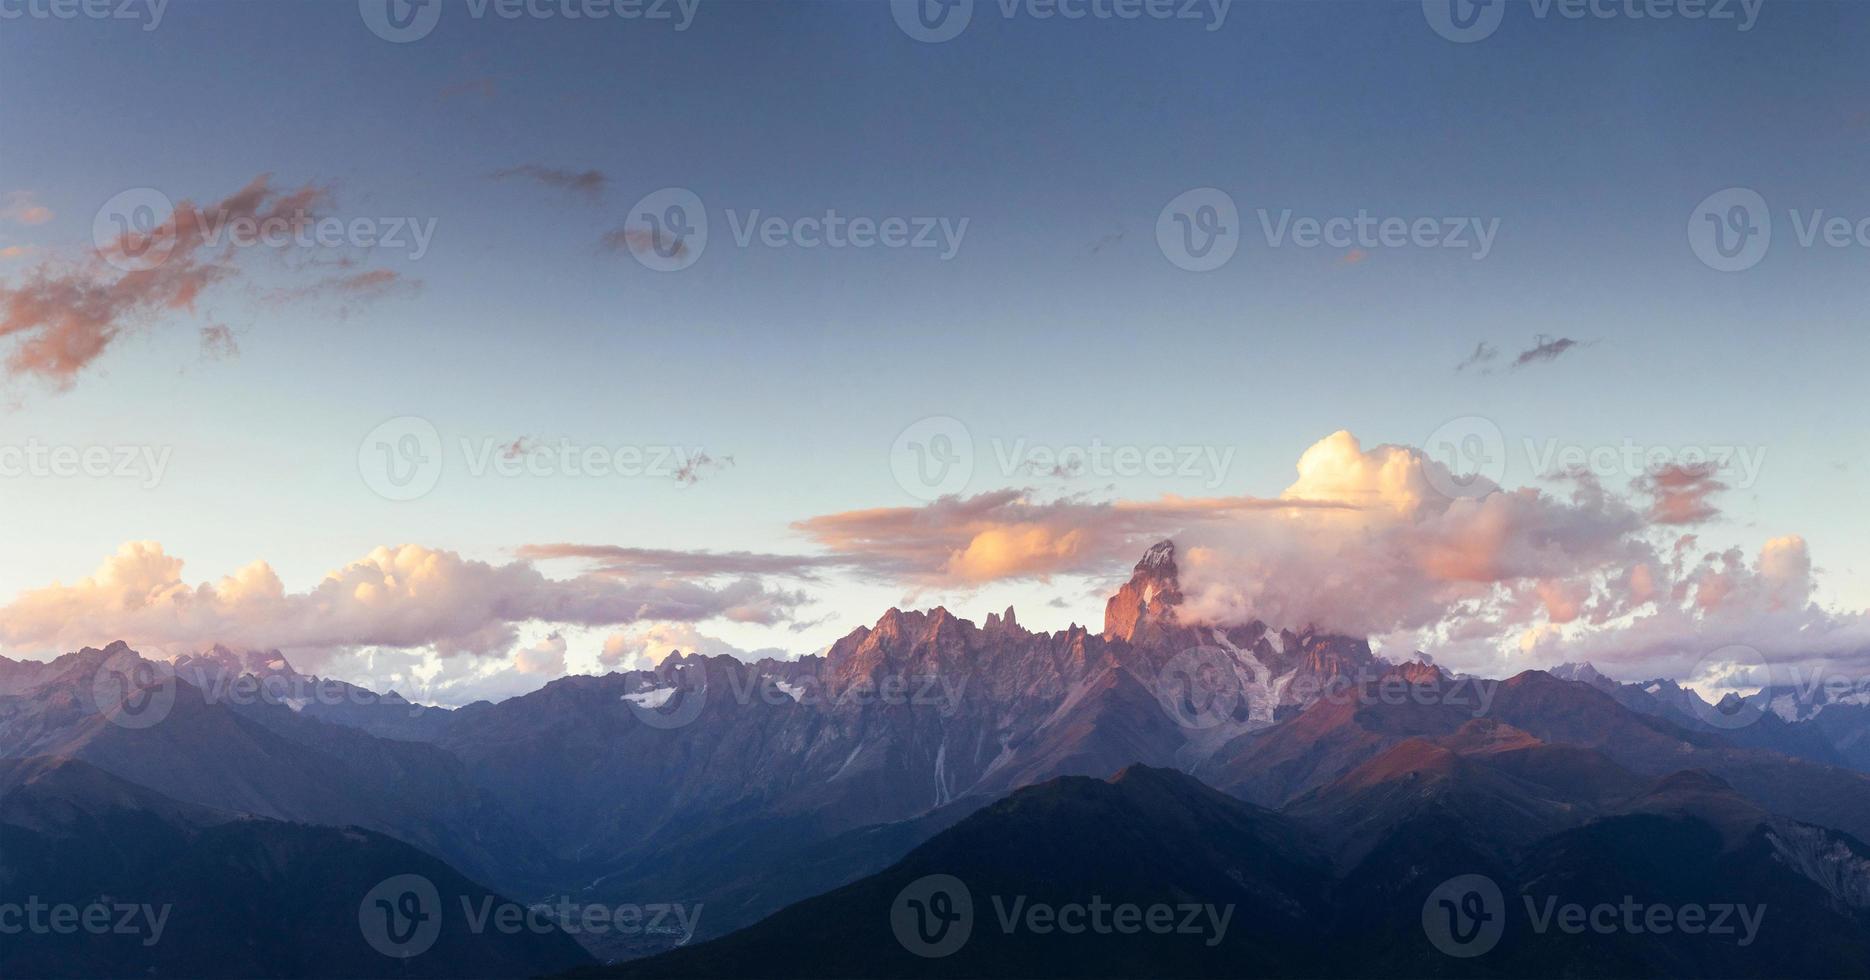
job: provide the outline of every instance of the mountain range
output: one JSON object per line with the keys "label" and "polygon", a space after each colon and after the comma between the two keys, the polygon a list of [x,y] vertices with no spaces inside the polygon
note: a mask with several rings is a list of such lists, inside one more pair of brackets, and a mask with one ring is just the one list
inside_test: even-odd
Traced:
{"label": "mountain range", "polygon": [[[1009,609],[977,625],[945,610],[890,611],[816,655],[778,661],[673,653],[653,669],[561,678],[526,696],[446,710],[295,671],[277,652],[212,649],[166,664],[115,643],[40,663],[0,660],[0,906],[33,897],[79,904],[113,894],[172,904],[175,920],[156,947],[105,943],[80,957],[72,935],[27,935],[0,946],[0,975],[297,976],[519,976],[574,970],[631,976],[1418,975],[1842,976],[1869,973],[1870,705],[1763,692],[1755,725],[1709,724],[1710,704],[1671,681],[1619,685],[1585,663],[1498,680],[1453,675],[1423,657],[1392,664],[1358,638],[1255,621],[1225,626],[1186,621],[1174,545],[1152,547],[1106,606],[1103,628],[1032,632]],[[1527,898],[1599,903],[1642,893],[1673,906],[1767,901],[1771,912],[1747,946],[1660,936],[1509,929],[1484,957],[1449,956],[1425,934],[1424,907],[1440,884],[1472,874],[1494,882],[1520,926]],[[360,930],[361,904],[377,883],[408,874],[427,880],[447,902],[588,908],[680,906],[688,928],[593,931],[559,920],[522,933],[452,928],[419,956],[384,956]],[[1179,931],[1069,935],[999,927],[1003,901],[1056,910],[1095,902],[1233,910],[1215,943]],[[899,930],[901,893],[931,875],[964,882],[974,895],[974,937],[948,956],[915,955]],[[185,911],[214,908],[219,928]]]}

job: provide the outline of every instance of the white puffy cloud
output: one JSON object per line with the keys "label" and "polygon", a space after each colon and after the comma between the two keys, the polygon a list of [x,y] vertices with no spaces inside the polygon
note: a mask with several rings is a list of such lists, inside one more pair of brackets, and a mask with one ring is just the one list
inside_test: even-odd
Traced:
{"label": "white puffy cloud", "polygon": [[777,649],[746,651],[718,638],[702,633],[689,623],[656,622],[636,625],[610,634],[605,639],[598,659],[601,666],[615,670],[651,669],[673,652],[698,653],[708,656],[727,655],[748,661],[770,657],[777,659],[785,657],[785,653]]}
{"label": "white puffy cloud", "polygon": [[523,648],[515,654],[514,666],[520,673],[556,676],[565,673],[566,663],[567,642],[560,633],[554,632],[532,645]]}

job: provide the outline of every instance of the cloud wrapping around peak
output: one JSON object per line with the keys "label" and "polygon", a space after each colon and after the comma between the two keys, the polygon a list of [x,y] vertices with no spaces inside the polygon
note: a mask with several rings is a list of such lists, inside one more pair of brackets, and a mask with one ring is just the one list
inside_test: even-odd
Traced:
{"label": "cloud wrapping around peak", "polygon": [[1624,503],[1587,487],[1565,500],[1531,489],[1505,491],[1484,484],[1482,496],[1447,497],[1435,487],[1452,485],[1449,471],[1411,447],[1384,445],[1365,450],[1352,434],[1340,431],[1318,442],[1302,456],[1289,495],[1355,505],[1352,509],[1249,516],[1223,525],[1206,525],[1185,536],[1183,583],[1190,615],[1220,623],[1259,618],[1286,628],[1314,627],[1361,635],[1434,627],[1464,609],[1502,598],[1501,589],[1516,584],[1540,588],[1563,616],[1576,617],[1578,581],[1632,555],[1630,536],[1641,528],[1641,517]]}

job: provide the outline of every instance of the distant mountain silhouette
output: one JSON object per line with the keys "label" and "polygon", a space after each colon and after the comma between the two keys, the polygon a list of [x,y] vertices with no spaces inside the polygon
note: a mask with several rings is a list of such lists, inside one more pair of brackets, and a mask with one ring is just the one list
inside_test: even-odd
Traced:
{"label": "distant mountain silhouette", "polygon": [[[589,962],[590,957],[562,932],[471,930],[459,907],[464,897],[472,907],[504,901],[433,857],[399,841],[361,828],[317,827],[221,812],[180,802],[119,779],[81,760],[44,758],[0,761],[0,903],[149,908],[156,914],[135,916],[140,931],[127,933],[22,929],[0,941],[0,975],[11,977],[169,976],[174,977],[525,977]],[[418,875],[433,885],[440,903],[431,913],[446,916],[431,946],[403,960],[371,948],[360,926],[360,906],[378,883],[399,875]],[[114,928],[122,916],[113,910],[105,917]]]}

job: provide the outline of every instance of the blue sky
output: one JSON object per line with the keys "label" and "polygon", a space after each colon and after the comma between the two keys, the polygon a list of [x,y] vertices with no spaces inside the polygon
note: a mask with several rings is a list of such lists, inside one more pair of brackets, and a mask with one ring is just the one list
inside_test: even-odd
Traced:
{"label": "blue sky", "polygon": [[[275,187],[328,186],[333,216],[434,220],[428,252],[346,250],[365,268],[394,270],[404,287],[366,303],[264,300],[255,292],[304,282],[304,270],[243,256],[241,282],[127,329],[61,390],[38,377],[8,378],[7,443],[170,445],[173,459],[154,490],[109,479],[11,479],[0,485],[0,597],[83,577],[127,540],[157,540],[203,582],[263,558],[293,591],[380,545],[414,542],[495,563],[536,541],[799,553],[816,548],[791,522],[863,508],[918,505],[891,474],[891,440],[928,415],[961,418],[984,455],[993,439],[1052,445],[1212,446],[1234,451],[1223,481],[1149,476],[1047,481],[977,468],[967,493],[1020,485],[1110,498],[1280,494],[1304,449],[1340,428],[1377,443],[1422,446],[1450,418],[1491,419],[1510,448],[1506,485],[1532,482],[1523,444],[1745,447],[1765,454],[1756,481],[1721,495],[1722,516],[1696,532],[1721,548],[1793,533],[1808,539],[1824,603],[1849,610],[1870,605],[1870,533],[1861,388],[1869,247],[1799,247],[1787,210],[1868,217],[1870,11],[1836,2],[1767,3],[1747,32],[1731,22],[1544,17],[1516,2],[1493,37],[1460,45],[1435,34],[1417,3],[1233,3],[1218,31],[1190,21],[1043,20],[982,1],[962,35],[940,44],[910,39],[881,2],[701,2],[691,23],[476,17],[451,1],[433,33],[411,44],[380,40],[350,2],[173,2],[158,25],[26,17],[0,22],[0,193],[25,192],[50,220],[1,222],[1,282],[19,284],[42,258],[88,245],[97,208],[130,187],[212,203],[270,172]],[[451,448],[459,438],[700,447],[735,460],[688,486],[671,479],[468,478],[453,469],[420,501],[386,502],[358,478],[358,441],[397,415],[429,419]],[[731,622],[703,628],[743,646],[808,651],[912,592],[977,615],[1017,600],[1029,624],[1097,619],[1094,574],[937,588],[867,578],[812,586],[824,623],[801,631]],[[1274,247],[1260,234],[1259,209],[1305,216],[1467,217],[1499,222],[1493,249]],[[928,250],[737,247],[729,220],[820,215],[967,219],[952,260]],[[659,273],[600,243],[640,197],[667,186],[694,191],[709,213],[709,247],[688,269]],[[1703,198],[1736,185],[1759,191],[1775,216],[1773,250],[1753,269],[1721,274],[1699,261],[1684,232]],[[1165,203],[1200,186],[1227,192],[1242,213],[1239,252],[1219,270],[1191,274],[1166,260],[1154,232]],[[599,196],[491,174],[520,165],[605,174]],[[1553,361],[1506,369],[1539,336],[1580,341]],[[231,327],[238,356],[203,357],[199,327]],[[1454,369],[1481,342],[1501,351],[1490,372]]]}

